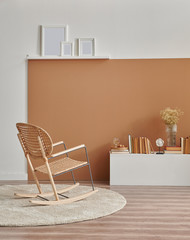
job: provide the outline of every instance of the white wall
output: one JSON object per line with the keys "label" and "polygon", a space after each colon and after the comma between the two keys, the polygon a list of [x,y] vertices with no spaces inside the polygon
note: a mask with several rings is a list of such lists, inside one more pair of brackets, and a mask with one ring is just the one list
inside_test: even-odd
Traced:
{"label": "white wall", "polygon": [[190,4],[190,0],[1,0],[0,5],[0,101],[1,122],[0,127],[0,148],[1,152],[0,163],[0,180],[5,179],[27,179],[26,163],[16,135],[17,131],[15,126],[16,122],[27,121],[27,63],[25,60],[26,55],[38,55],[40,52],[40,38],[39,25],[44,24],[68,24],[69,28],[69,40],[79,37],[96,37],[97,49],[96,55],[109,55],[113,58],[186,58],[190,57],[190,13],[189,15]]}

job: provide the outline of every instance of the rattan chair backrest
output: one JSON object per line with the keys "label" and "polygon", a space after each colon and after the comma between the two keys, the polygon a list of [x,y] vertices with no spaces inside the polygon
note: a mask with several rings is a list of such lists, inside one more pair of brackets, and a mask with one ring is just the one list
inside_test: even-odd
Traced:
{"label": "rattan chair backrest", "polygon": [[53,150],[53,144],[51,138],[47,132],[43,129],[37,126],[31,124],[21,123],[17,123],[16,126],[19,132],[19,138],[21,142],[25,155],[29,154],[34,157],[41,157],[43,156],[42,153],[40,146],[39,140],[39,136],[46,156],[50,156]]}

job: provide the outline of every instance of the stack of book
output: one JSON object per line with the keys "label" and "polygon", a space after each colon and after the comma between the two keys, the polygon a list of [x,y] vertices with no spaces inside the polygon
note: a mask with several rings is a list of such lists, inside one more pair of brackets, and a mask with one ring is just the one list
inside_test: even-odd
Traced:
{"label": "stack of book", "polygon": [[164,152],[166,153],[181,154],[190,154],[190,137],[181,137],[180,140],[180,146],[169,147],[169,146],[166,147]]}
{"label": "stack of book", "polygon": [[183,149],[179,146],[166,146],[165,149],[164,153],[169,154],[182,154],[183,153],[181,149]]}
{"label": "stack of book", "polygon": [[150,141],[147,137],[131,137],[131,135],[129,135],[129,153],[133,153],[148,154],[154,153],[154,150]]}
{"label": "stack of book", "polygon": [[112,147],[110,151],[112,153],[126,153],[124,154],[129,153],[128,148],[128,147],[123,146],[119,147],[121,146],[116,147],[118,148]]}

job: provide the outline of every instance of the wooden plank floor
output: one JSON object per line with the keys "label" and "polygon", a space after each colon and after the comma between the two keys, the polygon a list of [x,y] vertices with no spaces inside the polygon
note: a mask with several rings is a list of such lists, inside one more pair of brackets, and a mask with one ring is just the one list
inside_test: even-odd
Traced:
{"label": "wooden plank floor", "polygon": [[[31,227],[19,227],[15,228],[11,227],[0,227],[0,239],[4,239],[8,240],[12,239],[16,240],[29,239],[31,240],[36,239],[45,240],[60,239],[71,239],[82,240],[82,239],[105,240],[121,239],[134,240],[190,240],[190,187],[175,187],[131,186],[110,186],[104,183],[96,183],[95,187],[104,187],[118,192],[125,196],[128,203],[123,209],[109,216],[84,222],[53,226]],[[6,182],[0,181],[0,185],[5,184],[23,184],[23,182]]]}

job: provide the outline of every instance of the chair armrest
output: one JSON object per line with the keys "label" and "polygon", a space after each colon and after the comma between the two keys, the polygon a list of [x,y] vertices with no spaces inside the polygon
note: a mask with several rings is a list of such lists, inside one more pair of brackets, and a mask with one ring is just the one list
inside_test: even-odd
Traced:
{"label": "chair armrest", "polygon": [[83,148],[87,147],[83,144],[78,146],[62,151],[51,155],[51,157],[55,158],[53,157],[58,157],[58,156],[66,154],[70,152],[78,150],[82,148]]}
{"label": "chair armrest", "polygon": [[53,148],[54,147],[65,143],[63,141],[59,141],[59,142],[53,144]]}

